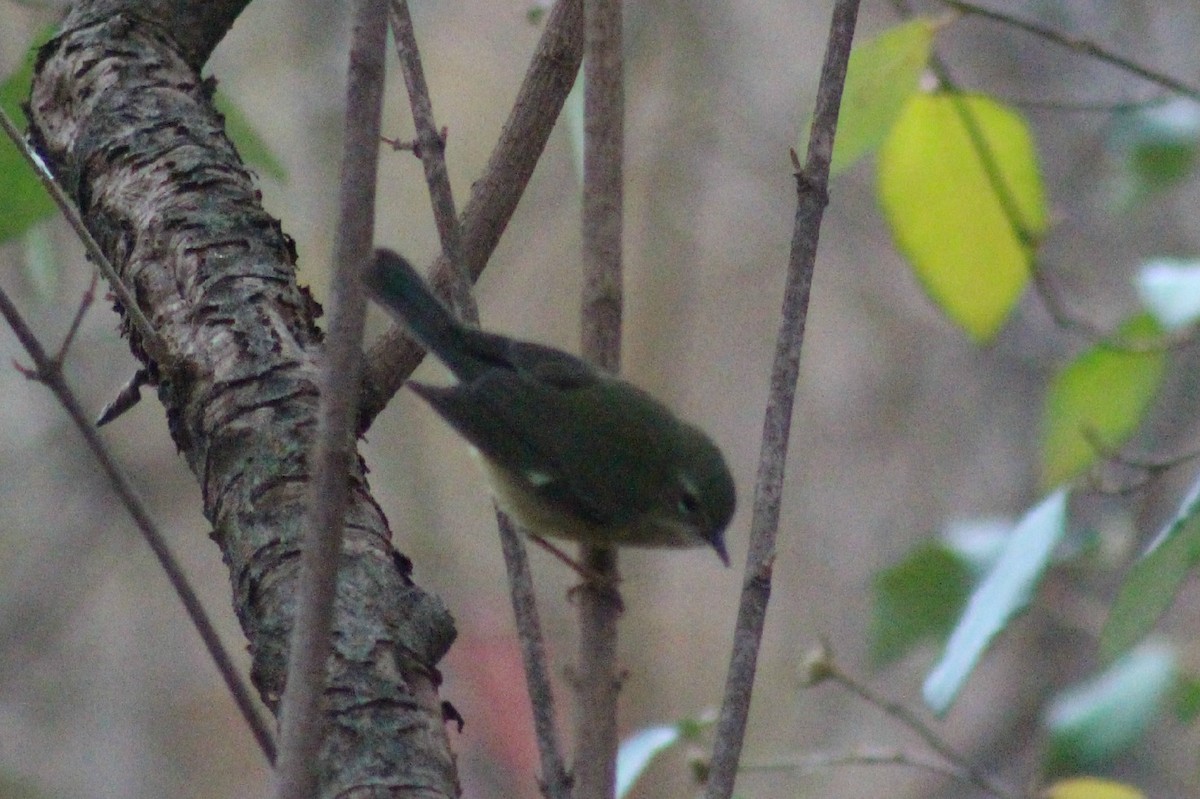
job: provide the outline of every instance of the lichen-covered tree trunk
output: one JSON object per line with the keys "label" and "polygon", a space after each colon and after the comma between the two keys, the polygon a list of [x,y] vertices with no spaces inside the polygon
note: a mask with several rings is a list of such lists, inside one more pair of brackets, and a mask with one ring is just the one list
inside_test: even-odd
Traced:
{"label": "lichen-covered tree trunk", "polygon": [[[164,406],[171,435],[200,483],[205,512],[230,573],[235,608],[253,653],[253,679],[266,704],[277,711],[283,685],[309,469],[308,450],[315,424],[320,334],[313,321],[319,309],[296,280],[294,246],[277,221],[263,211],[253,181],[226,135],[199,69],[245,3],[119,2],[79,3],[40,54],[29,107],[32,139],[51,171],[76,201],[88,226],[157,331],[162,349],[149,355],[138,332],[127,327],[132,350],[148,367]],[[458,788],[438,698],[436,665],[454,638],[453,622],[439,601],[412,583],[405,559],[393,550],[382,513],[372,498],[360,460],[349,475],[354,495],[348,511],[327,695],[331,714],[321,763],[322,794],[455,796]]]}

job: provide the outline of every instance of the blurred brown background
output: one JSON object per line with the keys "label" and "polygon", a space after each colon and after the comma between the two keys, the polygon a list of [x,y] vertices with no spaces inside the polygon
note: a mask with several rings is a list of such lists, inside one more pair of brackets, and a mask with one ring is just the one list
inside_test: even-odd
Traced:
{"label": "blurred brown background", "polygon": [[[760,428],[796,195],[787,156],[811,107],[830,11],[828,2],[628,2],[625,373],[708,430],[728,452],[742,501],[730,535],[735,568],[723,570],[710,552],[624,553],[623,730],[700,715],[719,701],[741,577]],[[916,705],[932,648],[875,675],[866,662],[871,575],[954,519],[1017,514],[1037,500],[1038,427],[1042,394],[1055,365],[1086,342],[1060,331],[1031,294],[993,346],[977,348],[936,313],[893,248],[873,202],[873,172],[868,162],[835,181],[822,235],[797,405],[773,596],[745,759],[747,765],[872,744],[922,751],[910,733],[833,687],[801,690],[796,664],[820,634],[829,638],[840,661],[894,698]],[[58,797],[262,796],[268,773],[160,572],[47,391],[0,367],[0,772],[23,775]],[[442,596],[458,620],[461,637],[444,664],[444,694],[468,720],[455,742],[467,797],[537,797],[537,769],[500,553],[487,497],[463,446],[425,407],[403,392],[375,424],[364,447],[375,491],[420,582]],[[342,4],[261,0],[251,5],[208,67],[289,170],[286,185],[263,179],[264,201],[298,243],[302,278],[325,296],[336,191],[347,13]],[[1056,223],[1042,258],[1077,313],[1106,326],[1134,309],[1131,270],[1142,257],[1200,252],[1194,183],[1125,214],[1111,212],[1105,114],[1030,109]],[[489,154],[538,35],[522,2],[417,3],[413,10],[438,121],[449,128],[449,167],[460,207]],[[1100,579],[1095,601],[1067,624],[1043,605],[1001,640],[939,731],[976,761],[1018,785],[1035,771],[1037,707],[1048,692],[1096,667],[1093,638],[1113,586]],[[578,338],[578,181],[567,127],[561,123],[477,292],[484,323],[498,330],[575,349]],[[1010,100],[1121,101],[1154,97],[1155,90],[1114,69],[989,23],[965,20],[944,31],[937,45],[959,82]],[[151,396],[104,432],[195,580],[232,649],[243,650],[217,548],[207,540],[195,481],[169,441],[160,404]],[[1063,2],[1003,4],[1196,83],[1200,12],[1192,2]],[[58,221],[46,228],[62,268],[52,275],[29,269],[24,242],[0,247],[0,283],[15,295],[46,342],[57,343],[91,274],[73,238]],[[745,797],[967,796],[961,787],[922,774],[876,767],[802,775],[786,771],[748,772],[738,785]],[[420,166],[409,154],[384,154],[377,239],[426,264],[438,248]],[[103,302],[87,316],[67,372],[91,412],[108,402],[135,366]],[[537,550],[533,558],[565,723],[570,717],[569,671],[576,644],[567,570]],[[1197,733],[1167,725],[1116,773],[1175,796],[1196,772]],[[1170,382],[1139,448],[1176,453],[1195,445],[1195,355],[1176,353]],[[1173,510],[1186,469],[1133,498],[1080,500],[1080,518],[1146,536]],[[52,15],[40,7],[0,4],[0,66],[7,75]],[[653,767],[637,796],[690,796],[683,756],[674,752]],[[394,72],[384,125],[390,137],[412,136],[402,82]],[[884,4],[867,3],[859,36],[872,35],[898,20]],[[1184,594],[1167,626],[1187,621],[1198,597]],[[2,330],[0,364],[22,356],[9,330]]]}

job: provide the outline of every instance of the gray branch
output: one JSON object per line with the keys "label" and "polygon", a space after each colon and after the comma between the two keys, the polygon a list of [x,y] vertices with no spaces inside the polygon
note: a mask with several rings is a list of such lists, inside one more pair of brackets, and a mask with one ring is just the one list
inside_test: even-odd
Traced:
{"label": "gray branch", "polygon": [[[278,222],[262,209],[250,174],[242,164],[210,102],[211,88],[196,72],[243,4],[146,2],[80,3],[40,54],[30,103],[31,135],[45,162],[76,202],[87,225],[160,336],[166,355],[152,362],[130,330],[131,347],[156,381],[171,435],[201,485],[204,511],[230,572],[234,604],[253,658],[252,678],[266,704],[277,712],[283,684],[310,467],[307,455],[316,424],[321,336],[313,321],[320,309],[295,279],[295,247]],[[348,478],[351,487],[330,662],[328,735],[320,763],[323,796],[403,786],[430,796],[455,796],[457,788],[437,694],[436,664],[454,640],[454,626],[441,602],[412,583],[406,561],[393,550],[383,514],[371,495],[361,458],[353,457]]]}

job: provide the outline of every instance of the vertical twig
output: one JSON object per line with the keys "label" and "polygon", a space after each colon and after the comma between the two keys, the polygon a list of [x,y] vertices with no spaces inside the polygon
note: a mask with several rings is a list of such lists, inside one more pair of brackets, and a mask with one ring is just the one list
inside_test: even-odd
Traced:
{"label": "vertical twig", "polygon": [[822,217],[826,205],[829,166],[842,91],[858,9],[858,0],[838,0],[835,6],[818,90],[805,167],[801,169],[793,152],[798,195],[780,328],[772,369],[755,490],[748,557],[724,697],[718,723],[705,799],[728,799],[732,793],[743,742],[769,596],[787,450],[809,298]]}
{"label": "vertical twig", "polygon": [[324,735],[325,705],[323,701],[344,520],[349,494],[348,475],[355,450],[354,442],[365,298],[359,275],[372,253],[374,208],[386,44],[386,0],[360,0],[355,5],[350,52],[344,151],[340,189],[339,222],[334,254],[330,320],[321,374],[321,403],[316,445],[311,460],[310,504],[306,521],[286,690],[283,699],[280,761],[277,771],[277,796],[281,799],[311,799],[319,794],[318,762]]}
{"label": "vertical twig", "polygon": [[[434,215],[441,239],[444,257],[452,265],[451,304],[460,318],[472,324],[478,324],[478,311],[470,292],[471,281],[461,257],[461,232],[444,158],[444,142],[436,124],[410,15],[405,0],[391,0],[390,17],[408,92]],[[569,799],[571,782],[564,764],[555,724],[554,702],[532,580],[524,545],[511,520],[497,508],[497,522],[510,585],[510,593],[520,642],[542,770],[542,790],[547,799]]]}
{"label": "vertical twig", "polygon": [[237,706],[268,761],[275,761],[275,744],[270,729],[255,707],[250,690],[221,641],[213,625],[161,531],[157,527],[126,477],[117,464],[62,374],[61,362],[48,356],[7,295],[0,290],[0,312],[32,359],[36,372],[31,376],[43,384],[53,393],[83,437],[116,494],[154,554],[223,679]]}
{"label": "vertical twig", "polygon": [[[581,348],[584,357],[613,372],[619,371],[622,304],[622,173],[624,104],[622,50],[622,5],[620,0],[586,0],[584,8],[584,118],[585,140],[582,221],[584,275]],[[617,740],[616,704],[621,682],[616,667],[617,623],[622,603],[615,587],[618,572],[616,549],[582,546],[582,562],[599,578],[586,581],[579,592],[580,646],[577,686],[576,753],[573,765],[577,797],[581,799],[607,799],[614,795]]]}
{"label": "vertical twig", "polygon": [[[515,101],[481,178],[474,182],[460,220],[462,264],[472,279],[477,278],[498,242],[532,174],[578,72],[583,46],[582,0],[556,0]],[[394,327],[371,346],[364,376],[359,425],[364,430],[400,387],[424,355],[422,351],[406,338],[402,330]],[[442,285],[449,264],[440,258],[433,269],[432,283]]]}

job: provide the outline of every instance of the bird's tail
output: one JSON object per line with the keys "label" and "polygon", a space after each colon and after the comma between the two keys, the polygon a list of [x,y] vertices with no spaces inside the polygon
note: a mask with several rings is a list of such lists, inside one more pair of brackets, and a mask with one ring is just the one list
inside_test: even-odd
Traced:
{"label": "bird's tail", "polygon": [[472,371],[473,362],[465,345],[468,331],[438,299],[408,260],[391,250],[380,248],[375,251],[374,259],[363,274],[363,281],[371,296],[409,330],[419,342],[461,377]]}

